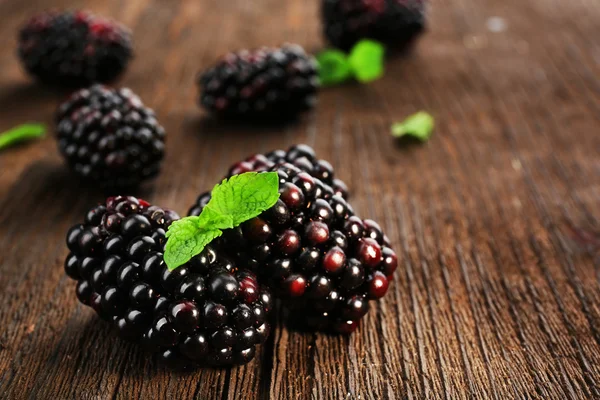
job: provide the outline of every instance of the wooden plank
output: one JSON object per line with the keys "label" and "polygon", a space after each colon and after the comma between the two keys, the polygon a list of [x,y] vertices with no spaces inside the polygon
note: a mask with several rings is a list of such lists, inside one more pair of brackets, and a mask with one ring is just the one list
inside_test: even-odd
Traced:
{"label": "wooden plank", "polygon": [[[90,0],[0,1],[0,49],[0,131],[31,119],[52,125],[54,107],[66,95],[27,80],[13,54],[16,28],[31,13],[52,6],[63,8],[84,7],[126,22],[135,32],[136,58],[119,84],[131,87],[153,109],[169,133],[166,166],[157,181],[134,193],[184,213],[198,195],[220,179],[229,165],[247,155],[303,142],[315,147],[320,156],[330,160],[352,189],[352,203],[359,215],[380,221],[401,257],[401,266],[387,298],[372,307],[357,333],[348,338],[292,331],[286,326],[286,310],[277,310],[272,335],[257,359],[241,368],[172,372],[132,345],[125,343],[74,298],[74,284],[63,275],[64,233],[103,193],[81,190],[65,170],[52,137],[0,153],[0,398],[347,399],[451,399],[600,398],[600,250],[591,243],[600,231],[600,135],[600,68],[598,48],[600,4],[587,0],[431,1],[429,30],[412,54],[388,60],[385,78],[366,86],[349,85],[321,90],[318,108],[297,123],[267,128],[229,124],[209,117],[197,108],[196,73],[230,50],[297,41],[313,53],[322,47],[317,1],[235,0],[229,2],[177,0]],[[389,134],[390,123],[422,108],[436,115],[436,134],[430,142],[419,146],[394,143]],[[495,33],[486,25],[490,17],[503,18],[505,29]]]}

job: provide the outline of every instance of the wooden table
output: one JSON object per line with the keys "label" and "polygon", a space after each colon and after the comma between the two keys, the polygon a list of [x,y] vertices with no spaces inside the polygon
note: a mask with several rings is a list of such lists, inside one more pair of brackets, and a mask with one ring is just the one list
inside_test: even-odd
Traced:
{"label": "wooden table", "polygon": [[[63,274],[64,234],[102,194],[82,190],[63,166],[52,138],[0,153],[0,399],[159,399],[254,399],[325,399],[600,398],[600,39],[600,3],[594,0],[433,0],[428,31],[411,55],[390,60],[384,78],[370,85],[352,85],[322,90],[318,108],[298,124],[264,129],[230,125],[209,119],[196,106],[195,74],[228,50],[294,41],[315,52],[322,47],[317,0],[51,0],[0,0],[0,131],[30,120],[50,123],[61,94],[31,82],[20,70],[14,55],[16,27],[30,14],[49,6],[83,7],[117,18],[134,29],[137,57],[120,83],[132,88],[155,110],[168,132],[168,155],[161,177],[135,194],[185,213],[199,192],[211,187],[231,163],[247,155],[302,142],[315,146],[320,156],[332,161],[340,177],[349,182],[356,211],[381,222],[401,256],[401,268],[387,298],[372,308],[360,330],[349,338],[291,332],[279,321],[260,358],[241,368],[174,373],[155,363],[136,347],[123,342],[74,297],[74,283]],[[436,115],[437,128],[433,139],[424,145],[397,145],[390,136],[390,124],[422,108]]]}

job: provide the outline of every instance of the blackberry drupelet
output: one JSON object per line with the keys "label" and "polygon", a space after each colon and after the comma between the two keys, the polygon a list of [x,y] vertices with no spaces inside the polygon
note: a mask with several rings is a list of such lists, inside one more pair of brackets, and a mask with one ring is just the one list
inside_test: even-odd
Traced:
{"label": "blackberry drupelet", "polygon": [[33,17],[20,29],[18,53],[27,72],[45,82],[67,86],[85,86],[97,82],[105,83],[113,80],[122,73],[132,56],[131,34],[127,28],[111,20],[83,11],[61,13],[57,12],[46,12]]}
{"label": "blackberry drupelet", "polygon": [[158,123],[152,110],[144,106],[138,97],[129,89],[110,89],[100,85],[95,85],[87,89],[82,89],[75,93],[59,107],[57,114],[58,147],[73,171],[82,178],[103,187],[129,187],[137,185],[143,181],[155,177],[160,171],[160,167],[164,154],[165,131]]}
{"label": "blackberry drupelet", "polygon": [[113,324],[121,337],[142,344],[165,361],[180,366],[203,365],[229,365],[246,363],[254,357],[257,345],[264,342],[269,332],[267,317],[273,305],[270,293],[258,285],[255,275],[249,271],[241,269],[210,246],[186,264],[172,271],[168,270],[163,259],[166,231],[172,222],[179,218],[174,212],[151,205],[143,200],[132,197],[117,196],[107,199],[106,203],[93,208],[86,214],[84,222],[71,228],[67,236],[67,244],[71,252],[65,262],[65,269],[68,276],[78,281],[76,291],[79,301],[93,308],[99,316]]}
{"label": "blackberry drupelet", "polygon": [[424,30],[425,22],[425,0],[322,0],[322,13],[324,36],[335,46],[347,50],[351,48],[355,43],[362,39],[373,39],[381,42],[393,49],[401,50],[411,44],[416,37]]}
{"label": "blackberry drupelet", "polygon": [[[369,308],[369,301],[384,297],[397,266],[397,256],[390,247],[390,243],[376,222],[358,218],[347,201],[330,186],[316,176],[305,172],[303,168],[313,169],[318,162],[311,149],[306,146],[294,146],[287,152],[275,151],[267,157],[258,157],[258,166],[252,162],[242,166],[238,164],[229,174],[235,174],[251,170],[276,171],[280,178],[279,186],[280,198],[274,206],[257,217],[223,233],[222,237],[214,241],[212,245],[240,266],[255,271],[260,282],[270,288],[290,309],[299,311],[293,317],[297,321],[304,317],[303,323],[311,329],[348,333],[354,331]],[[210,199],[210,192],[200,195],[197,202],[189,211],[189,215],[199,215]],[[330,171],[325,178],[331,180],[334,171]],[[292,162],[302,159],[301,164]]]}
{"label": "blackberry drupelet", "polygon": [[246,119],[278,120],[292,117],[313,107],[316,102],[317,91],[319,84],[316,61],[297,45],[286,45],[280,48],[264,48],[253,51],[245,50],[227,55],[214,66],[199,76],[198,83],[201,87],[200,104],[208,110],[225,116]]}

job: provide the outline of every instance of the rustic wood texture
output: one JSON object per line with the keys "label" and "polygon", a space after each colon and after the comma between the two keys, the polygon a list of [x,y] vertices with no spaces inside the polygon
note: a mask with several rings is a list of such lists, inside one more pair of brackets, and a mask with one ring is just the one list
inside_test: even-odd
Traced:
{"label": "rustic wood texture", "polygon": [[[103,193],[80,189],[63,166],[52,137],[0,153],[0,399],[161,399],[467,399],[600,398],[600,2],[593,0],[436,0],[429,11],[429,30],[411,54],[389,60],[385,77],[369,86],[350,85],[322,90],[318,108],[297,124],[267,128],[234,126],[207,118],[196,106],[195,74],[226,51],[287,41],[300,43],[312,52],[322,48],[317,0],[27,0],[0,0],[0,131],[30,120],[52,124],[53,111],[64,94],[31,82],[21,71],[14,53],[16,28],[30,14],[48,7],[84,7],[117,18],[134,29],[137,57],[119,84],[131,87],[157,114],[168,132],[168,155],[161,177],[135,194],[185,213],[199,192],[213,186],[228,165],[246,155],[303,142],[314,146],[321,157],[331,160],[341,178],[349,182],[356,212],[382,222],[401,257],[401,267],[386,299],[373,306],[359,331],[349,338],[292,332],[279,321],[258,359],[242,368],[174,373],[157,364],[134,346],[123,342],[74,297],[74,283],[63,274],[64,234]],[[422,145],[396,144],[389,135],[390,123],[422,108],[436,115],[437,129],[432,141]],[[496,33],[492,18],[502,17],[506,29]]]}

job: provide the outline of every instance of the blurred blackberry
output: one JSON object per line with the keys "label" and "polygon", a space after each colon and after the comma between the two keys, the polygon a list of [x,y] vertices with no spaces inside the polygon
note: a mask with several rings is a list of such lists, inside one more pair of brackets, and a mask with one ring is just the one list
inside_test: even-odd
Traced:
{"label": "blurred blackberry", "polygon": [[[354,215],[352,208],[343,197],[335,194],[333,189],[322,181],[293,164],[284,162],[263,165],[262,169],[277,172],[280,177],[280,198],[274,206],[259,216],[233,229],[225,231],[222,237],[214,241],[214,246],[233,260],[238,265],[256,272],[261,283],[267,285],[289,308],[299,311],[294,314],[294,321],[300,321],[311,329],[348,333],[356,329],[360,320],[369,310],[369,300],[382,298],[397,267],[397,257],[378,224],[370,220],[362,220]],[[200,196],[190,211],[190,215],[199,215],[211,196],[206,193]],[[306,149],[301,145],[288,150],[288,156]]]}
{"label": "blurred blackberry", "polygon": [[299,45],[286,45],[281,48],[264,48],[254,51],[245,50],[227,55],[214,66],[202,74],[198,80],[201,90],[200,102],[207,110],[230,117],[238,117],[246,119],[282,119],[292,117],[313,107],[316,102],[317,89],[319,85],[316,62]]}
{"label": "blurred blackberry", "polygon": [[87,89],[82,89],[74,94],[59,107],[57,114],[58,147],[73,171],[84,179],[104,187],[129,187],[137,185],[144,180],[155,177],[159,172],[164,153],[165,131],[158,123],[152,110],[144,106],[138,97],[129,89],[112,90],[101,85],[95,85]]}
{"label": "blurred blackberry", "polygon": [[424,30],[425,22],[425,0],[322,0],[322,13],[324,36],[335,46],[347,50],[360,40],[367,38],[379,41],[387,45],[391,48],[400,50],[410,45],[417,35]]}
{"label": "blurred blackberry", "polygon": [[19,38],[18,53],[27,72],[45,82],[67,86],[86,86],[95,82],[110,82],[122,73],[132,56],[131,34],[129,30],[119,23],[83,11],[61,13],[57,12],[46,12],[33,17],[20,29]]}
{"label": "blurred blackberry", "polygon": [[121,337],[142,344],[148,349],[158,353],[161,359],[179,366],[202,365],[226,365],[246,363],[254,357],[256,345],[265,341],[269,331],[267,316],[273,306],[269,292],[259,286],[253,273],[239,268],[210,246],[186,264],[172,271],[168,270],[163,260],[166,230],[178,216],[174,212],[150,205],[143,200],[132,197],[119,196],[108,198],[105,204],[94,207],[86,214],[84,222],[71,228],[67,236],[67,244],[70,252],[65,262],[66,274],[77,281],[76,292],[79,301],[93,308],[99,316],[113,324]]}

